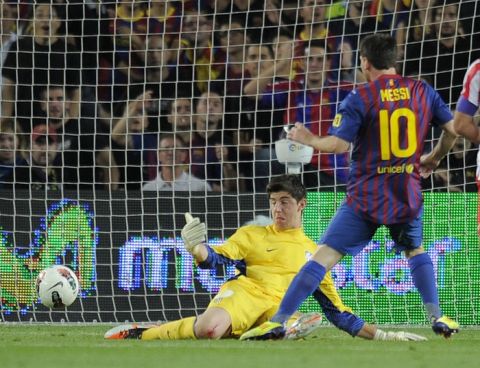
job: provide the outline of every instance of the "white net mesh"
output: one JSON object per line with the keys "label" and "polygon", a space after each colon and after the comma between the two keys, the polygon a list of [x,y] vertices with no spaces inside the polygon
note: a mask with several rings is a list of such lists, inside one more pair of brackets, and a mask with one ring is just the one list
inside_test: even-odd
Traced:
{"label": "white net mesh", "polygon": [[[259,215],[268,216],[268,202],[264,194],[268,179],[287,170],[276,159],[273,143],[284,135],[283,126],[301,121],[317,134],[326,136],[339,103],[355,85],[365,81],[358,64],[358,42],[369,33],[384,31],[395,35],[398,45],[398,72],[429,81],[454,110],[467,66],[479,56],[479,7],[476,1],[329,1],[325,0],[175,1],[67,1],[25,3],[5,0],[1,4],[1,30],[0,215],[0,321],[78,321],[169,320],[201,313],[221,283],[233,275],[234,266],[208,271],[193,267],[191,256],[184,251],[178,234],[184,223],[183,213],[188,210],[206,220],[212,245],[231,235],[236,228]],[[476,147],[461,139],[435,175],[423,183],[426,195],[426,245],[435,262],[443,308],[463,324],[479,324],[480,260],[476,230]],[[357,261],[346,259],[333,272],[344,301],[367,320],[383,323],[423,323],[426,317],[418,310],[421,303],[397,258],[375,247]],[[349,161],[348,155],[315,155],[303,169],[303,179],[310,191],[310,206],[305,215],[305,231],[317,241],[343,195]],[[38,271],[54,263],[69,265],[78,274],[83,291],[68,311],[49,311],[39,304],[33,285]],[[388,245],[388,235],[380,233],[374,241]],[[438,132],[432,131],[431,143],[438,139]]]}

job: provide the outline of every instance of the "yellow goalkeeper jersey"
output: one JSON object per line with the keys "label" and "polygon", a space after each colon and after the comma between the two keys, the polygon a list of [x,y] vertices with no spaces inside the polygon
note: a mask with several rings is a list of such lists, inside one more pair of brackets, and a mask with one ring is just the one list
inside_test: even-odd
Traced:
{"label": "yellow goalkeeper jersey", "polygon": [[[216,253],[234,260],[243,260],[246,265],[246,277],[257,287],[262,289],[267,294],[282,298],[291,281],[301,268],[310,258],[317,249],[317,244],[306,236],[302,228],[283,230],[276,229],[275,225],[261,226],[251,225],[239,228],[224,244],[212,248]],[[321,283],[329,286],[321,289],[327,292],[332,289],[336,293],[333,283],[329,274]]]}

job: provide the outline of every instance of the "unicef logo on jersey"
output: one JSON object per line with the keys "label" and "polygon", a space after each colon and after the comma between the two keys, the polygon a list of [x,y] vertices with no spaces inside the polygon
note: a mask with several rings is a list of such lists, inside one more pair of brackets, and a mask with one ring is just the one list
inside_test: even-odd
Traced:
{"label": "unicef logo on jersey", "polygon": [[377,173],[380,174],[401,174],[405,173],[408,174],[412,174],[414,170],[414,165],[412,164],[401,164],[403,165],[398,165],[386,166],[382,167],[382,166],[377,167]]}

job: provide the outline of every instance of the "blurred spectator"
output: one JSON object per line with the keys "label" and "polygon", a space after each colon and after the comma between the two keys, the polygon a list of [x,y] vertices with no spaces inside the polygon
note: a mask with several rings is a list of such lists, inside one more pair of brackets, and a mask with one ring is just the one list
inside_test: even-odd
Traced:
{"label": "blurred spectator", "polygon": [[[351,84],[339,84],[328,79],[327,74],[330,62],[326,55],[326,40],[311,40],[305,47],[303,65],[304,75],[297,80],[292,81],[286,80],[268,84],[264,80],[265,75],[259,75],[258,81],[259,103],[263,108],[287,108],[283,121],[286,124],[292,124],[296,122],[302,122],[314,133],[321,136],[326,135],[335,115],[337,106],[352,88]],[[315,152],[312,162],[304,167],[304,183],[309,188],[323,188],[345,183],[348,169],[348,154],[321,154]],[[270,176],[285,172],[285,167],[277,162],[274,149],[262,149],[255,155],[256,190],[263,190]],[[285,57],[277,63],[277,67],[290,63],[289,58]]]}
{"label": "blurred spectator", "polygon": [[270,59],[265,59],[263,63],[258,60],[258,52],[254,49],[248,48],[250,54],[247,54],[247,60],[245,67],[249,77],[245,84],[243,89],[244,95],[254,98],[258,98],[272,82],[272,80],[281,82],[290,80],[293,72],[292,70],[296,60],[294,56],[294,41],[288,34],[282,33],[274,39],[272,47],[266,50],[262,48],[266,58],[268,53],[272,55]]}
{"label": "blurred spectator", "polygon": [[305,0],[299,4],[300,8],[299,10],[301,18],[298,29],[296,30],[298,39],[305,41],[312,39],[327,39],[329,35],[329,30],[327,26],[328,24],[326,20],[326,12],[328,7],[327,0]]}
{"label": "blurred spectator", "polygon": [[450,176],[450,181],[449,183],[450,187],[458,188],[461,191],[475,192],[477,189],[475,182],[476,175],[477,155],[477,148],[473,146],[471,142],[463,138],[458,138],[448,157],[448,165]]}
{"label": "blurred spectator", "polygon": [[301,19],[299,22],[299,26],[296,30],[296,38],[300,41],[295,53],[298,56],[302,56],[303,49],[307,46],[309,40],[318,39],[326,40],[326,52],[330,61],[328,65],[329,69],[326,71],[330,78],[337,80],[338,76],[340,44],[341,37],[336,37],[333,33],[334,29],[329,27],[330,22],[327,20],[326,13],[330,4],[329,0],[305,0],[299,2],[299,12]]}
{"label": "blurred spectator", "polygon": [[16,189],[47,190],[62,190],[62,172],[60,168],[53,163],[57,160],[58,152],[58,137],[54,129],[46,126],[48,125],[38,125],[32,129],[30,139],[29,148],[25,153],[25,162],[15,167],[12,174],[5,178],[6,187],[12,187]]}
{"label": "blurred spectator", "polygon": [[407,61],[405,67],[407,74],[417,75],[426,80],[437,90],[444,101],[452,107],[461,92],[463,78],[470,62],[478,57],[478,49],[472,49],[470,37],[464,34],[462,23],[459,19],[459,6],[458,1],[438,0],[437,5],[433,10],[433,33],[424,42],[409,44],[407,48]]}
{"label": "blurred spectator", "polygon": [[149,181],[141,188],[145,191],[200,191],[202,192],[211,191],[211,187],[207,182],[196,177],[188,173],[188,149],[183,141],[179,137],[169,133],[161,134],[158,151],[158,174],[156,179]]}
{"label": "blurred spectator", "polygon": [[242,117],[238,131],[239,137],[235,140],[240,150],[240,170],[247,177],[246,186],[248,190],[253,190],[254,164],[256,155],[265,149],[265,154],[269,153],[273,144],[280,136],[284,123],[283,123],[286,106],[272,109],[271,104],[263,105],[258,97],[273,83],[288,82],[291,73],[293,50],[293,41],[292,37],[282,33],[274,41],[273,45],[276,52],[276,58],[271,44],[256,44],[248,46],[245,67],[247,77],[244,81],[244,96],[242,100]]}
{"label": "blurred spectator", "polygon": [[[279,55],[278,62],[284,63],[285,67],[279,67],[273,68],[275,58],[271,45],[267,44],[252,44],[247,47],[246,60],[245,62],[244,97],[242,101],[243,123],[239,131],[240,137],[238,141],[240,142],[242,151],[253,153],[254,147],[260,148],[264,144],[269,144],[272,140],[272,124],[275,124],[282,115],[277,115],[277,119],[272,119],[272,111],[268,110],[264,110],[257,106],[257,96],[265,88],[261,83],[269,84],[274,76],[276,81],[283,76],[288,78],[290,63],[283,61],[286,56]],[[262,81],[260,81],[259,75],[261,75]],[[292,52],[288,53],[291,57]]]}
{"label": "blurred spectator", "polygon": [[80,118],[70,118],[70,105],[66,98],[66,92],[64,86],[51,86],[42,90],[40,94],[40,109],[44,114],[34,124],[47,124],[49,128],[54,128],[57,134],[60,154],[58,164],[62,167],[64,182],[68,187],[93,189],[94,184],[98,183],[100,188],[108,188],[110,176],[108,172],[110,163],[109,136],[99,133],[94,119]]}
{"label": "blurred spectator", "polygon": [[[432,35],[433,29],[433,9],[435,6],[436,0],[412,0],[412,5],[408,20],[405,25],[406,27],[405,32],[405,45],[396,45],[401,49],[399,60],[403,60],[406,55],[406,48],[408,44],[410,48],[412,45],[421,44],[426,39]],[[420,55],[416,55],[416,59],[420,57]]]}
{"label": "blurred spectator", "polygon": [[[187,68],[177,66],[177,56],[174,51],[178,49],[180,43],[179,38],[181,14],[181,8],[178,2],[168,1],[138,2],[127,0],[119,3],[116,8],[115,18],[111,23],[110,33],[115,36],[114,51],[115,49],[114,67],[111,78],[113,78],[113,101],[121,102],[115,106],[115,113],[124,106],[124,101],[133,99],[147,90],[153,91],[153,95],[163,106],[152,106],[152,112],[159,113],[165,113],[170,98],[174,98],[177,89],[191,86],[192,78],[191,70],[183,71]],[[177,85],[181,80],[189,80],[190,84]],[[103,99],[111,97],[103,93]],[[110,83],[108,79],[103,81],[104,84]]]}
{"label": "blurred spectator", "polygon": [[240,18],[232,15],[228,22],[220,24],[218,34],[219,43],[226,55],[226,62],[224,74],[221,79],[224,79],[225,86],[222,88],[227,96],[237,101],[241,94],[241,82],[244,75],[244,62],[246,45],[250,43],[250,39],[246,32],[245,25]]}
{"label": "blurred spectator", "polygon": [[199,8],[206,13],[215,15],[217,22],[227,24],[229,21],[232,15],[241,20],[241,23],[245,24],[245,28],[252,37],[254,39],[258,41],[261,37],[262,29],[264,25],[263,18],[264,0],[199,0]]}
{"label": "blurred spectator", "polygon": [[[0,5],[0,63],[0,67],[4,68],[3,67],[5,60],[10,49],[13,43],[17,40],[17,36],[21,33],[21,29],[17,31],[18,13],[18,9],[15,3],[10,3],[6,1],[2,1]],[[4,100],[2,94],[3,78],[0,73],[0,101]],[[3,116],[0,104],[0,118],[4,117]]]}
{"label": "blurred spectator", "polygon": [[263,41],[267,39],[272,39],[278,35],[279,30],[293,34],[295,34],[295,30],[297,25],[299,2],[299,0],[266,0],[264,7],[264,15],[262,33],[263,31],[263,38],[257,41]]}
{"label": "blurred spectator", "polygon": [[439,168],[433,173],[432,178],[424,179],[422,185],[424,190],[444,191],[453,192],[473,192],[477,191],[476,180],[477,151],[470,141],[459,136],[447,157],[440,163]]}
{"label": "blurred spectator", "polygon": [[371,15],[376,16],[376,25],[375,30],[376,32],[387,31],[396,39],[398,50],[398,59],[401,60],[406,39],[405,32],[408,21],[409,11],[411,0],[373,0],[371,7]]}
{"label": "blurred spectator", "polygon": [[201,93],[207,91],[210,82],[215,80],[224,75],[225,70],[226,54],[222,47],[216,45],[214,38],[214,31],[215,25],[214,16],[199,12],[189,12],[183,17],[181,47],[179,55],[179,64],[184,67],[190,65],[193,69],[193,79],[195,88],[191,91],[193,96],[196,89]]}
{"label": "blurred spectator", "polygon": [[24,137],[20,127],[12,119],[7,119],[5,120],[0,120],[0,188],[5,181],[5,178],[11,177],[15,167],[20,165],[25,166],[26,160],[20,155],[25,148]]}
{"label": "blurred spectator", "polygon": [[[150,111],[154,117],[164,117],[168,114],[172,101],[179,96],[191,96],[193,82],[192,69],[184,65],[177,65],[175,53],[179,50],[173,50],[171,46],[167,43],[168,37],[161,35],[149,35],[147,39],[147,50],[145,64],[145,70],[146,82],[143,88],[152,91],[154,100],[158,101],[158,104],[153,104]],[[150,130],[157,132],[159,131],[158,123],[151,120]],[[198,93],[194,87],[194,93]],[[140,95],[142,90],[138,90]]]}
{"label": "blurred spectator", "polygon": [[[81,50],[82,81],[82,85],[87,86],[84,90],[90,99],[96,97],[91,93],[94,93],[93,88],[97,83],[96,72],[98,65],[98,53],[100,50],[105,51],[99,41],[99,35],[102,35],[101,29],[102,25],[100,16],[101,12],[100,4],[90,1],[85,2],[81,0],[54,0],[53,2],[57,10],[61,25],[59,33],[67,36],[68,42],[75,46],[76,50]],[[86,96],[82,96],[84,101]]]}
{"label": "blurred spectator", "polygon": [[334,34],[343,36],[344,40],[350,43],[352,50],[357,50],[361,37],[374,32],[376,27],[376,20],[375,16],[370,15],[370,11],[371,1],[351,0],[346,3],[346,13],[344,18],[337,18],[332,20],[330,26],[331,29]]}
{"label": "blurred spectator", "polygon": [[148,35],[163,35],[167,37],[169,43],[173,44],[178,47],[180,39],[180,28],[182,15],[182,4],[180,1],[162,0],[150,0],[147,5],[146,15],[148,20]]}
{"label": "blurred spectator", "polygon": [[144,80],[144,64],[146,48],[146,37],[148,30],[147,18],[145,16],[144,3],[130,0],[121,0],[116,7],[115,18],[110,22],[111,33],[114,37],[114,61],[112,77],[113,91],[112,99],[116,102],[120,102],[121,107],[126,100],[131,100],[140,93]]}
{"label": "blurred spectator", "polygon": [[192,108],[192,99],[190,98],[179,97],[171,102],[170,110],[168,115],[166,124],[163,125],[163,129],[160,130],[161,133],[166,132],[172,132],[179,137],[189,145],[192,140],[193,130],[194,130],[192,117],[193,113]]}
{"label": "blurred spectator", "polygon": [[67,86],[70,103],[70,116],[79,117],[80,87],[80,53],[72,46],[66,43],[65,37],[58,33],[62,21],[58,18],[56,6],[37,2],[34,7],[29,34],[21,37],[12,45],[4,64],[2,71],[4,79],[2,112],[6,116],[16,116],[24,132],[31,132],[31,118],[38,115],[38,111],[34,111],[32,101],[38,100],[40,90],[49,84]]}
{"label": "blurred spectator", "polygon": [[346,3],[346,11],[345,18],[338,18],[333,20],[330,25],[333,34],[337,35],[340,39],[338,43],[336,51],[340,54],[340,72],[339,79],[342,81],[357,82],[364,82],[365,80],[359,69],[356,65],[359,58],[358,53],[358,46],[362,37],[375,31],[376,23],[375,17],[369,14],[371,1],[353,0]]}
{"label": "blurred spectator", "polygon": [[[397,30],[403,30],[397,26],[407,19],[411,0],[372,0],[370,7],[370,14],[376,18],[376,25],[375,30],[376,32],[385,31],[389,31],[395,37]],[[401,40],[404,37],[399,36]],[[399,39],[397,36],[397,44]]]}
{"label": "blurred spectator", "polygon": [[120,183],[124,184],[124,188],[130,190],[139,189],[143,183],[155,177],[157,164],[156,158],[157,144],[157,134],[148,133],[147,130],[149,124],[148,113],[148,109],[152,102],[152,91],[147,91],[129,103],[122,118],[116,123],[112,131],[112,150],[115,163],[119,171]]}
{"label": "blurred spectator", "polygon": [[223,129],[224,120],[223,98],[216,92],[210,91],[202,94],[198,100],[196,105],[195,124],[195,130],[191,144],[191,166],[192,174],[207,181],[214,191],[235,192],[238,190],[238,178],[236,160],[237,156],[230,132]]}

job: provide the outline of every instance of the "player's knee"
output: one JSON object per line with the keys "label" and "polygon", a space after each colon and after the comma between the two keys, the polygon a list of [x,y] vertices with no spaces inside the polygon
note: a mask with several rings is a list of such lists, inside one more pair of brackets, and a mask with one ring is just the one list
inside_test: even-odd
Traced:
{"label": "player's knee", "polygon": [[195,336],[199,339],[218,339],[222,337],[225,333],[227,329],[223,327],[217,323],[212,322],[203,323],[201,322],[196,324],[194,329],[195,331]]}

